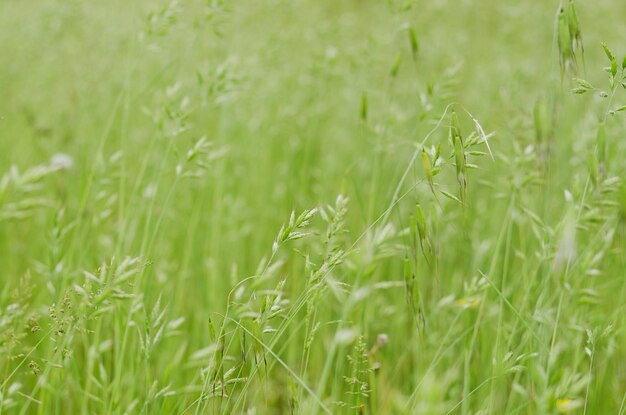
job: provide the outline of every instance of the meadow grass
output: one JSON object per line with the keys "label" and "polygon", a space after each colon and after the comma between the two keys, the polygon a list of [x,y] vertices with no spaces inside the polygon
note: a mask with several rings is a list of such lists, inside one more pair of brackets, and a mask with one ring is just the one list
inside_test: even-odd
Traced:
{"label": "meadow grass", "polygon": [[626,140],[626,46],[626,4],[615,0],[534,2],[385,0],[228,2],[222,0],[81,2],[76,0],[23,2],[4,0],[0,4],[0,414],[626,414]]}

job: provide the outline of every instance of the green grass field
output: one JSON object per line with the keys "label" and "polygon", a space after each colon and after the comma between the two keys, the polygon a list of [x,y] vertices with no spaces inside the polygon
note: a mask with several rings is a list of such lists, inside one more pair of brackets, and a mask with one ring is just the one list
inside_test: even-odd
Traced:
{"label": "green grass field", "polygon": [[0,414],[547,414],[626,415],[626,3],[618,0],[575,1],[387,0],[149,1],[1,0],[0,13]]}

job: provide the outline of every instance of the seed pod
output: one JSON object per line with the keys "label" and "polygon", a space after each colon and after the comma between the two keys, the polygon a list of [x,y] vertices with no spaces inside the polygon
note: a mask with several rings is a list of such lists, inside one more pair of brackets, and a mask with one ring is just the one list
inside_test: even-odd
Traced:
{"label": "seed pod", "polygon": [[570,37],[574,40],[580,33],[577,16],[576,14],[574,2],[575,1],[571,0],[569,2],[568,14],[567,18]]}
{"label": "seed pod", "polygon": [[360,116],[362,121],[366,121],[367,120],[368,112],[368,106],[367,97],[366,93],[363,93],[361,99]]}
{"label": "seed pod", "polygon": [[455,150],[455,159],[456,169],[457,175],[464,173],[465,167],[465,162],[462,144],[458,136],[455,140],[454,144]]}
{"label": "seed pod", "polygon": [[453,144],[456,138],[458,137],[462,144],[462,139],[459,121],[456,113],[453,109],[452,111],[451,120],[450,130],[450,134]]}
{"label": "seed pod", "polygon": [[561,68],[561,75],[563,75],[569,66],[575,66],[574,54],[572,47],[572,41],[570,36],[570,32],[567,21],[567,17],[564,9],[562,7],[559,12],[558,23],[558,42],[559,56]]}
{"label": "seed pod", "polygon": [[252,332],[253,338],[252,342],[255,360],[255,362],[258,366],[260,363],[261,356],[266,364],[263,348],[260,342],[261,336],[261,330],[259,321],[256,317],[252,322]]}
{"label": "seed pod", "polygon": [[430,188],[437,202],[439,202],[437,195],[435,191],[433,176],[438,172],[432,170],[432,164],[430,159],[427,153],[423,147],[421,152],[422,160],[422,165],[424,172],[426,178]]}
{"label": "seed pod", "polygon": [[[617,73],[617,62],[618,61],[615,60],[611,61],[611,73],[613,77],[615,77]],[[613,88],[613,84],[611,84],[611,88]]]}
{"label": "seed pod", "polygon": [[398,52],[395,57],[394,62],[391,69],[390,74],[392,78],[396,78],[397,74],[398,74],[401,63],[401,54]]}
{"label": "seed pod", "polygon": [[592,84],[585,80],[580,78],[575,78],[572,80],[582,88],[586,90],[593,90],[594,88]]}
{"label": "seed pod", "polygon": [[427,236],[426,232],[426,225],[425,220],[422,209],[419,203],[416,206],[415,212],[416,222],[418,232],[420,240],[423,241],[425,240]]}
{"label": "seed pod", "polygon": [[459,197],[462,203],[466,202],[465,201],[466,185],[466,163],[464,151],[460,136],[457,136],[455,140],[455,156],[457,176],[457,180],[459,187]]}
{"label": "seed pod", "polygon": [[604,42],[601,44],[605,53],[607,57],[611,63],[615,61],[616,63],[616,59],[614,55],[608,46]]}
{"label": "seed pod", "polygon": [[406,293],[406,300],[408,305],[414,306],[414,296],[413,298],[414,288],[415,276],[411,270],[411,265],[407,254],[404,261],[404,274]]}
{"label": "seed pod", "polygon": [[429,157],[424,148],[422,148],[421,156],[422,158],[422,165],[424,172],[425,176],[431,186],[433,183],[433,177],[430,158]]}
{"label": "seed pod", "polygon": [[569,4],[567,21],[568,21],[569,34],[572,42],[572,47],[575,51],[575,49],[580,48],[582,53],[584,53],[584,50],[582,41],[582,37],[579,23],[575,7],[574,0],[570,0]]}
{"label": "seed pod", "polygon": [[409,27],[408,32],[409,39],[413,58],[415,60],[419,51],[419,45],[416,33],[412,27]]}

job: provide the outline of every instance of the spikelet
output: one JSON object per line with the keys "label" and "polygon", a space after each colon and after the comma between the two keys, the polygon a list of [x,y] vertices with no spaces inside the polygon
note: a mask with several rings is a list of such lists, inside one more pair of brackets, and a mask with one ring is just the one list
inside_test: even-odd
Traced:
{"label": "spikelet", "polygon": [[421,154],[422,161],[422,165],[424,172],[424,174],[427,180],[432,193],[437,201],[438,203],[438,198],[435,191],[434,182],[434,174],[431,161],[427,153],[423,147]]}
{"label": "spikelet", "polygon": [[558,36],[557,40],[558,44],[559,57],[561,72],[561,79],[565,74],[565,73],[571,70],[576,71],[576,64],[574,52],[571,39],[566,10],[562,7],[560,7],[557,26]]}
{"label": "spikelet", "polygon": [[413,28],[409,26],[408,31],[408,35],[413,59],[416,61],[419,50],[419,44],[417,36]]}
{"label": "spikelet", "polygon": [[457,181],[459,189],[459,199],[461,203],[465,204],[467,183],[466,176],[466,156],[465,156],[463,140],[461,133],[460,126],[456,112],[453,109],[452,113],[450,129],[450,135],[454,148],[455,161],[457,177]]}
{"label": "spikelet", "polygon": [[581,31],[579,22],[576,11],[575,4],[574,0],[569,0],[568,14],[567,18],[568,24],[568,29],[572,47],[573,52],[579,51],[584,67],[584,49]]}

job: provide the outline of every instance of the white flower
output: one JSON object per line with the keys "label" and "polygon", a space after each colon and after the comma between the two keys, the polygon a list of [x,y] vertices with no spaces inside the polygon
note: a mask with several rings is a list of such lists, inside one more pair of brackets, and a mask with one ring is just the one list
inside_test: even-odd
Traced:
{"label": "white flower", "polygon": [[57,153],[52,156],[50,160],[50,164],[55,168],[60,170],[69,169],[73,167],[74,161],[72,157],[66,154],[61,153]]}
{"label": "white flower", "polygon": [[150,184],[144,189],[143,196],[145,198],[152,198],[156,195],[157,191],[157,186],[154,184]]}

